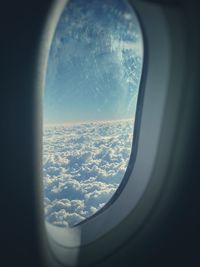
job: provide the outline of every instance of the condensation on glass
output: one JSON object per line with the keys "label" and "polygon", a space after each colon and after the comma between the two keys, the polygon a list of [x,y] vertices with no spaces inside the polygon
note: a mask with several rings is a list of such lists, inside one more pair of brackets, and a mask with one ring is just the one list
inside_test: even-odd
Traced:
{"label": "condensation on glass", "polygon": [[90,217],[102,208],[115,193],[123,178],[129,163],[132,146],[136,108],[143,61],[143,44],[142,35],[138,20],[133,10],[125,1],[115,0],[73,0],[68,2],[58,22],[51,45],[48,60],[43,103],[44,107],[43,112],[43,180],[45,219],[48,223],[60,227],[72,227]]}

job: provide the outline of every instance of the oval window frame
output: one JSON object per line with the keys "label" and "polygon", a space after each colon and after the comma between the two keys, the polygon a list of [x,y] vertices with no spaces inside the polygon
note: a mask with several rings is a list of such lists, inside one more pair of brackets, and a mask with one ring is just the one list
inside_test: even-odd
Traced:
{"label": "oval window frame", "polygon": [[[152,131],[151,136],[154,136],[151,146],[147,141],[145,134],[145,124],[148,125],[147,118],[149,118],[147,111],[150,106],[150,100],[146,94],[148,90],[152,92],[149,87],[154,87],[154,94],[160,84],[160,80],[164,77],[164,84],[167,84],[169,72],[169,57],[170,51],[168,37],[167,24],[162,13],[162,10],[156,10],[156,9],[150,12],[155,15],[154,19],[151,15],[153,25],[155,26],[158,19],[160,23],[159,27],[164,31],[161,40],[157,43],[157,47],[164,48],[159,50],[153,48],[161,53],[154,58],[155,62],[160,64],[161,60],[166,63],[166,68],[162,71],[156,86],[152,86],[152,76],[156,76],[154,72],[149,74],[149,66],[151,66],[153,57],[151,54],[151,59],[145,62],[145,68],[143,67],[141,82],[140,86],[145,87],[145,94],[143,93],[144,100],[143,101],[143,106],[147,108],[141,112],[140,125],[144,136],[141,142],[141,130],[138,134],[138,142],[142,143],[146,146],[150,145],[152,149],[150,155],[147,155],[146,159],[149,159],[152,154],[154,155],[151,159],[151,163],[146,161],[148,169],[146,172],[146,181],[143,176],[142,186],[139,190],[136,195],[132,194],[137,199],[134,204],[131,200],[130,206],[130,210],[125,212],[123,216],[120,216],[120,220],[113,225],[102,232],[103,231],[98,231],[98,235],[94,238],[85,243],[77,244],[80,240],[77,236],[82,238],[83,228],[80,232],[76,226],[69,235],[55,233],[55,236],[52,230],[49,229],[49,225],[46,225],[48,243],[52,252],[58,261],[64,264],[69,264],[73,266],[77,265],[78,258],[86,262],[91,262],[92,260],[87,259],[87,254],[93,252],[92,246],[98,242],[98,248],[100,244],[104,243],[107,238],[116,228],[121,229],[121,225],[126,225],[126,220],[136,207],[144,192],[148,184],[154,161],[157,148],[161,124],[162,124],[162,117],[166,95],[166,86],[164,86],[156,98],[158,104],[158,108],[161,112],[156,114],[151,112],[156,119],[157,127],[150,127]],[[147,18],[145,23],[145,15],[148,14],[148,10],[143,10],[142,4],[136,2],[131,4],[136,12],[143,32],[144,44],[144,61],[146,60],[145,49],[147,52],[147,40],[151,38],[149,32],[143,31],[147,27],[142,27],[143,23],[147,26],[147,21],[150,22],[149,18]],[[91,226],[96,224],[95,228],[101,227],[101,222],[98,222],[100,215],[107,213],[107,219],[113,219],[112,212],[110,214],[110,207],[116,206],[118,201],[126,189],[127,192],[128,185],[127,184],[116,201],[107,209],[102,213],[83,224],[83,225],[87,225],[88,232],[84,230],[86,234],[90,233],[90,235],[94,237]],[[45,61],[47,64],[47,53],[49,46],[51,43],[51,38],[43,38],[42,45],[42,52],[43,60],[41,60],[40,65],[42,70],[40,74],[39,87],[44,88]],[[64,0],[61,5],[56,3],[52,10],[58,22],[59,16],[67,1]],[[55,25],[52,27],[52,21],[47,23],[47,27],[45,30],[46,37],[50,31],[53,37],[53,30],[57,26],[56,19],[54,21]],[[130,230],[126,229],[119,243],[125,240],[130,233]],[[136,174],[133,173],[135,167],[131,174],[132,179],[136,182]],[[110,252],[101,251],[99,258]],[[143,173],[139,172],[139,177],[137,173],[137,178],[141,177]],[[119,229],[117,232],[117,237],[121,236]],[[141,150],[141,144],[138,144],[138,150]],[[67,235],[70,240],[70,247],[67,240]],[[112,250],[118,245],[113,244]],[[132,229],[137,228],[137,222]],[[140,170],[145,169],[140,166]],[[150,49],[151,53],[153,51],[151,47]],[[145,41],[146,34],[147,36]]]}

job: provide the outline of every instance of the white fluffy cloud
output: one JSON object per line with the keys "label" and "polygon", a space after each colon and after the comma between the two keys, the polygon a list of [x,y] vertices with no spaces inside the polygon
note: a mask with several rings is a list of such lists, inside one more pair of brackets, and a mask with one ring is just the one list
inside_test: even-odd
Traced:
{"label": "white fluffy cloud", "polygon": [[91,216],[103,207],[109,200],[115,192],[124,176],[128,163],[131,151],[133,132],[133,121],[129,120],[120,120],[122,121],[99,122],[95,122],[73,125],[62,125],[45,127],[44,131],[43,152],[44,197],[45,214],[46,220],[51,223],[58,226],[72,226]]}

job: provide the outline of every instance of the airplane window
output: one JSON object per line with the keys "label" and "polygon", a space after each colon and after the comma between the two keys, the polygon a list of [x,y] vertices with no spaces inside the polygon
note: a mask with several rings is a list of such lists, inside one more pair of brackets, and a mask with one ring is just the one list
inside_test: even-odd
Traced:
{"label": "airplane window", "polygon": [[86,1],[78,0],[70,0],[66,6],[58,22],[51,45],[47,66],[43,104],[43,180],[45,219],[50,224],[61,227],[73,227],[94,215],[107,204],[118,188],[126,172],[132,150],[135,118],[143,60],[143,41],[140,26],[136,15],[128,3],[122,0],[90,0]]}

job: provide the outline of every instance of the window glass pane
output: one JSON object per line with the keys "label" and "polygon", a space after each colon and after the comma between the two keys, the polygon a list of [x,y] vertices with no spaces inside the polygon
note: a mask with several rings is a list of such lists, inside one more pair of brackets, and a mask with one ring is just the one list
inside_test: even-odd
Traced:
{"label": "window glass pane", "polygon": [[43,171],[45,218],[49,223],[62,227],[67,226],[71,227],[91,216],[103,207],[115,193],[125,174],[131,153],[136,109],[143,58],[143,46],[141,30],[136,15],[126,2],[121,0],[72,0],[67,4],[59,21],[52,42],[48,60],[43,104],[44,104],[43,114],[44,118],[43,129]]}

